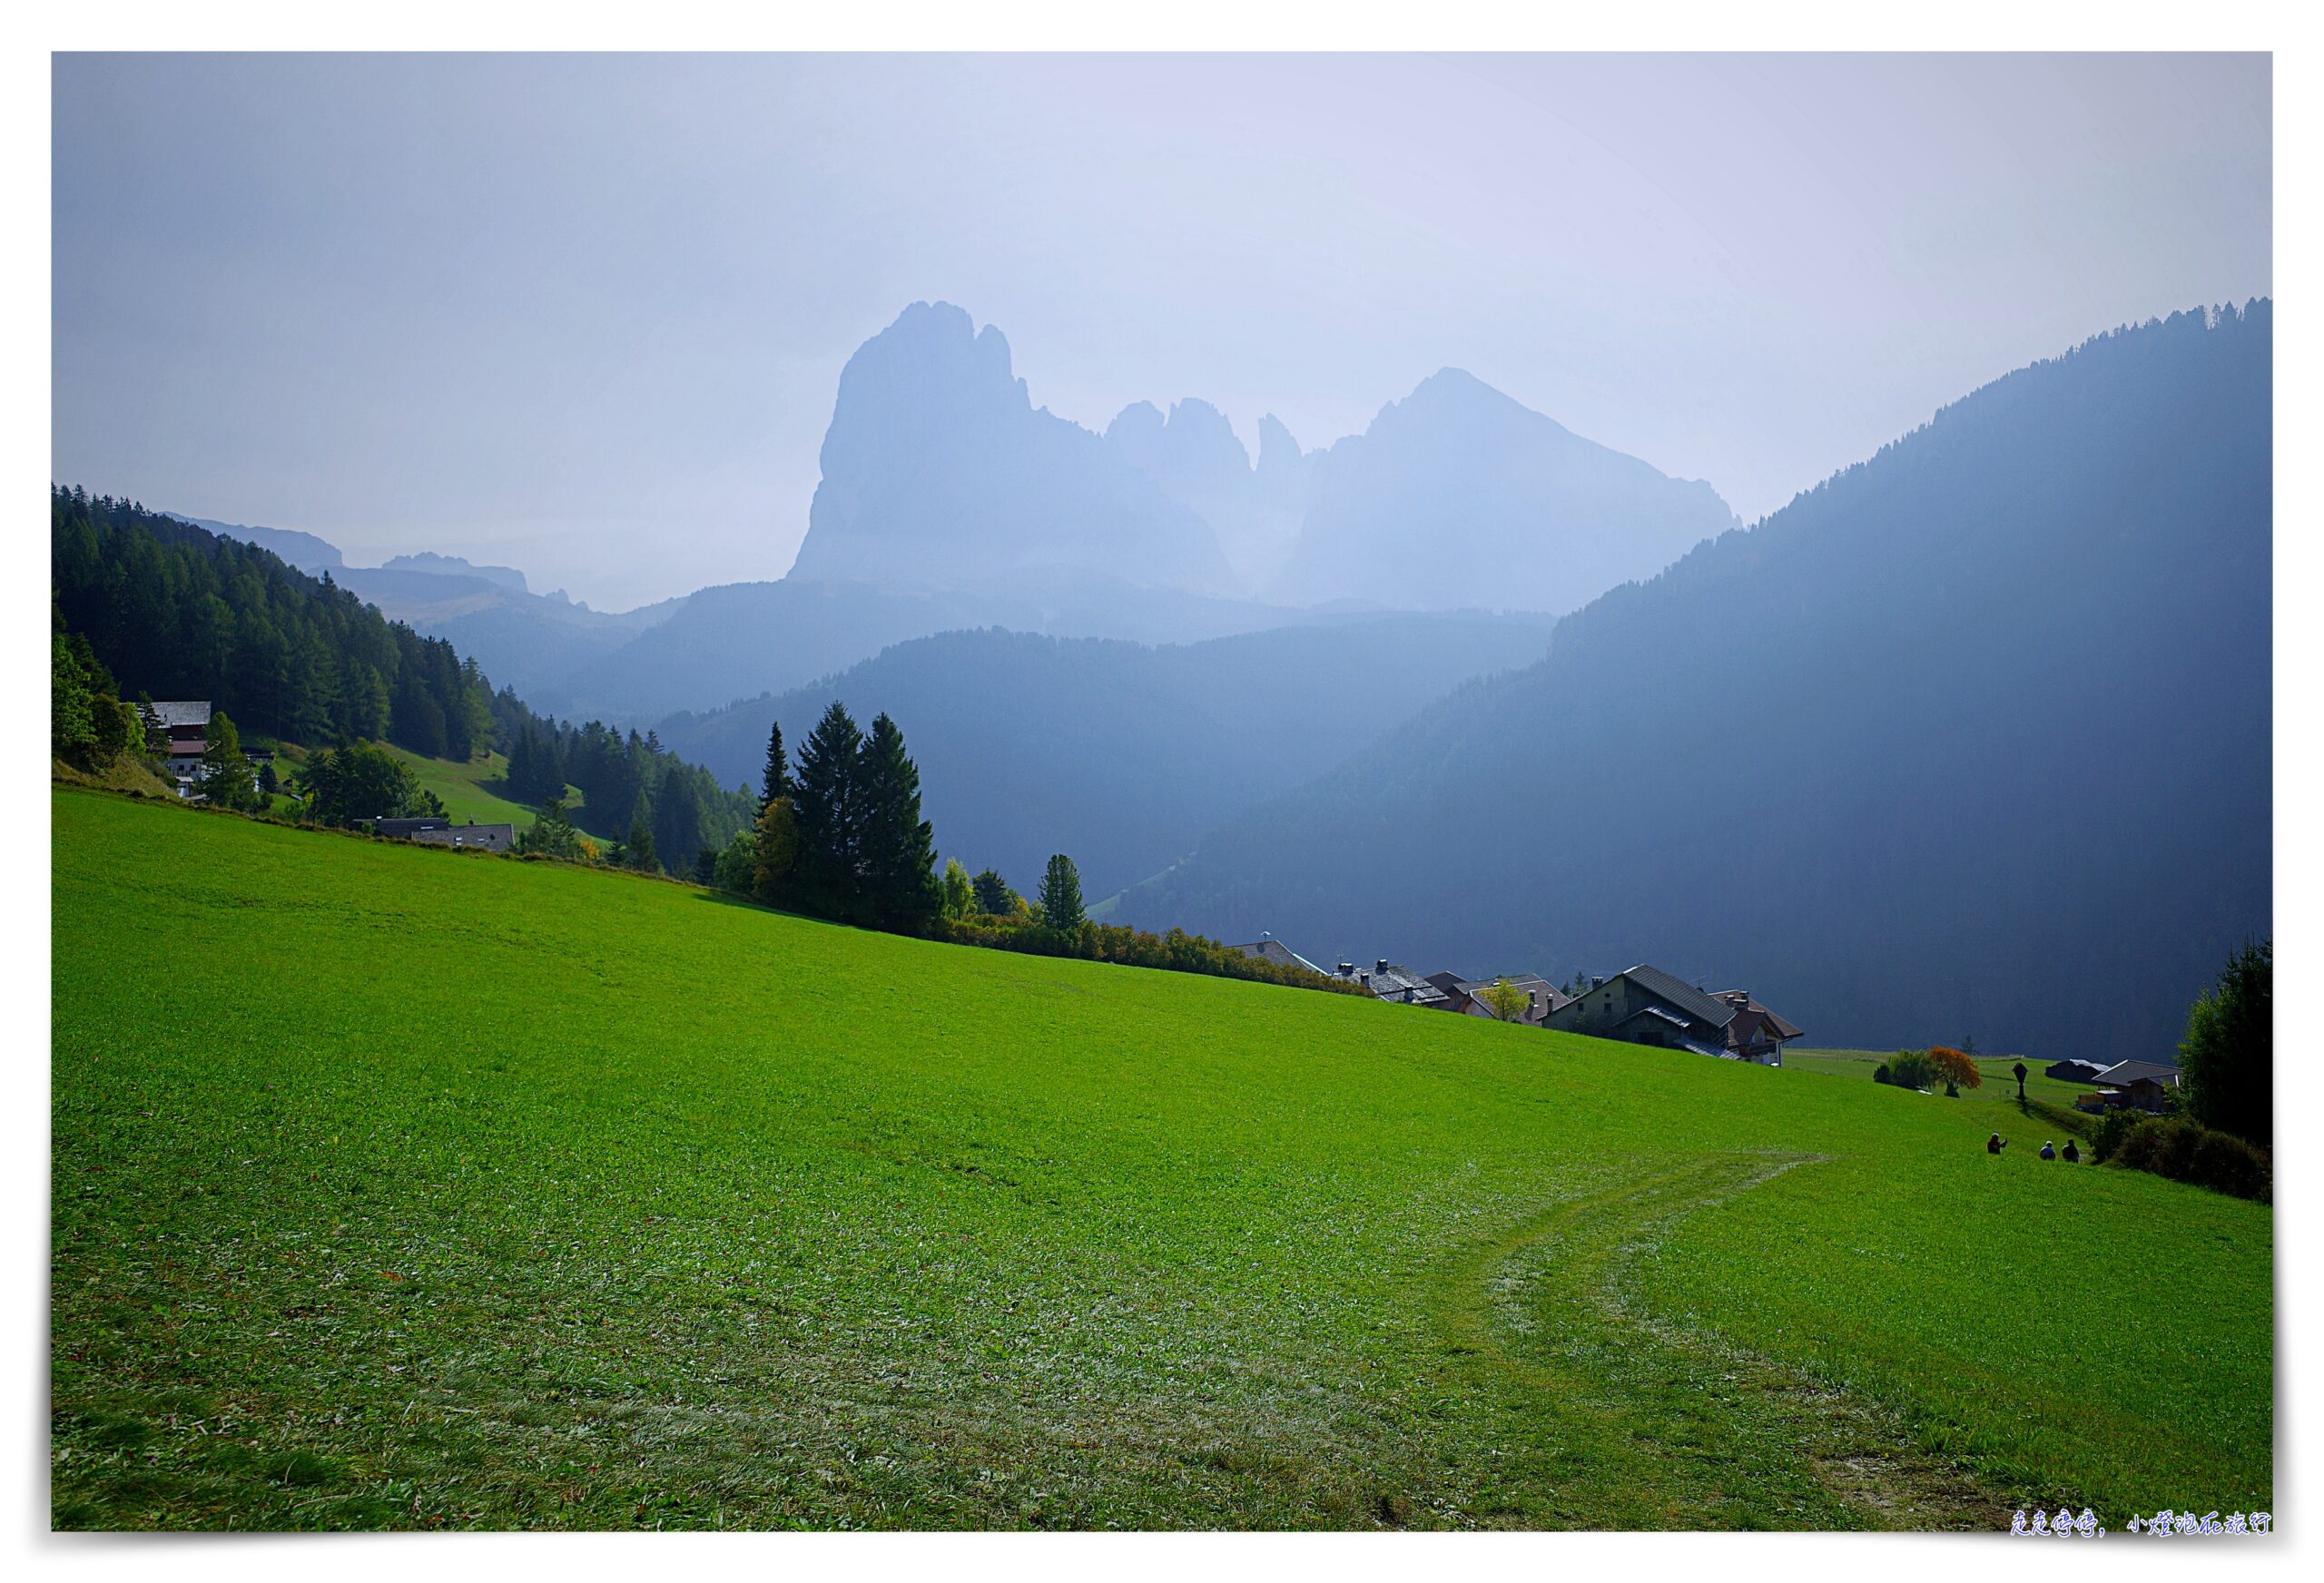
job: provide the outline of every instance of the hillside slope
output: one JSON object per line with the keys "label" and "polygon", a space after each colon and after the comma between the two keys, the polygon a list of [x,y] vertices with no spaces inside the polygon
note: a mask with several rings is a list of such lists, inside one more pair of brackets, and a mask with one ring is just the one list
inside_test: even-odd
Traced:
{"label": "hillside slope", "polygon": [[1467,615],[1325,622],[1191,644],[1157,646],[987,630],[948,634],[897,645],[834,678],[704,716],[664,720],[660,740],[731,784],[759,780],[771,722],[779,721],[794,748],[834,698],[865,723],[884,710],[905,727],[940,851],[1030,884],[1053,851],[1073,855],[1094,900],[1157,870],[1219,821],[1327,770],[1463,680],[1530,663],[1547,648],[1547,619]]}
{"label": "hillside slope", "polygon": [[2209,327],[2201,312],[2114,334],[1998,380],[1760,524],[1704,546],[1649,584],[1620,589],[1563,621],[1543,663],[1462,695],[1332,776],[1204,839],[1196,859],[1125,898],[1123,918],[1237,939],[1263,928],[1315,947],[1429,964],[1517,963],[1556,978],[1647,962],[1756,990],[1821,1043],[1882,1048],[1943,1041],[2108,1060],[2167,1055],[2191,999],[2239,941],[2271,929],[2271,310],[2264,301]]}
{"label": "hillside slope", "polygon": [[[671,883],[337,837],[83,792],[54,794],[52,1482],[57,1526],[1994,1526],[2019,1501],[2072,1499],[2115,1516],[2194,1490],[2224,1511],[2272,1505],[2272,1212],[2152,1176],[1982,1152],[1987,1114],[1872,1085],[1582,1041],[1342,997],[914,942],[765,913]],[[2058,1261],[2059,1234],[2139,1257]]]}

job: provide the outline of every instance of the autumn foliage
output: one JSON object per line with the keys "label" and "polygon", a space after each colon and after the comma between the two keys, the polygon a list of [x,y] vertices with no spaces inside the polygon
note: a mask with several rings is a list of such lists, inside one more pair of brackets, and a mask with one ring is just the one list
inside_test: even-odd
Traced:
{"label": "autumn foliage", "polygon": [[1946,1047],[1938,1046],[1928,1048],[1926,1055],[1942,1077],[1962,1088],[1975,1088],[1982,1085],[1982,1077],[1973,1059],[1964,1052]]}

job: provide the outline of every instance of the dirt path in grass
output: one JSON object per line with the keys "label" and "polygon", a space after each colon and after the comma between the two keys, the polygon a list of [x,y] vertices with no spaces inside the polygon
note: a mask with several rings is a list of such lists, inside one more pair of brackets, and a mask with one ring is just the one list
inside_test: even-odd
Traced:
{"label": "dirt path in grass", "polygon": [[1709,1155],[1551,1209],[1471,1255],[1448,1280],[1443,1320],[1452,1350],[1532,1411],[1568,1420],[1573,1451],[1559,1472],[1573,1481],[1566,1504],[1610,1513],[1621,1527],[1976,1529],[1994,1527],[2010,1507],[1962,1468],[1920,1447],[1896,1413],[1701,1328],[1642,1313],[1622,1296],[1621,1272],[1685,1218],[1817,1158],[1756,1154]]}

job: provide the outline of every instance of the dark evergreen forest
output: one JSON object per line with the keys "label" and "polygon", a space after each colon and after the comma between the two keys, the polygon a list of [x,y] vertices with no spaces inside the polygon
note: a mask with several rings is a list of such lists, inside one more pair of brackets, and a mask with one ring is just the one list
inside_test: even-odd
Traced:
{"label": "dark evergreen forest", "polygon": [[334,584],[292,568],[274,554],[122,500],[52,487],[52,595],[63,629],[84,636],[128,696],[206,700],[231,716],[246,737],[281,739],[316,748],[360,740],[388,742],[425,756],[467,762],[488,748],[510,753],[509,796],[535,805],[571,786],[582,794],[576,823],[610,840],[624,840],[643,811],[665,867],[691,873],[703,849],[722,849],[755,817],[756,801],[664,749],[655,737],[537,716],[508,690],[496,693],[473,659],[463,659],[448,640],[423,637]]}

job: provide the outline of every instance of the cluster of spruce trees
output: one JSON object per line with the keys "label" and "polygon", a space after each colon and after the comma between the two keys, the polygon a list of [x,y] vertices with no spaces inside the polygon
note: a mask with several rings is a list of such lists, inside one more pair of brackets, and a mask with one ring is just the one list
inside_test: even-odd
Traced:
{"label": "cluster of spruce trees", "polygon": [[756,831],[717,855],[704,853],[698,878],[790,910],[968,945],[1329,989],[1348,989],[1337,980],[1254,959],[1219,942],[1175,929],[1162,935],[1097,923],[1086,918],[1077,867],[1065,853],[1048,860],[1035,902],[1029,902],[991,868],[972,876],[955,860],[937,877],[931,825],[921,817],[921,779],[898,726],[883,712],[865,735],[842,703],[834,701],[800,749],[795,772],[786,754],[779,722],[770,728]]}
{"label": "cluster of spruce trees", "polygon": [[921,817],[920,777],[895,722],[883,712],[865,735],[843,705],[834,701],[801,746],[795,773],[787,760],[779,723],[771,730],[756,834],[752,889],[762,900],[794,910],[899,932],[925,933],[940,910],[931,826]]}
{"label": "cluster of spruce trees", "polygon": [[683,872],[750,827],[756,810],[748,792],[722,789],[712,775],[632,732],[625,736],[596,721],[579,727],[537,716],[509,690],[496,694],[473,660],[463,660],[448,641],[423,637],[325,577],[316,579],[265,550],[112,497],[52,487],[52,594],[59,628],[84,640],[90,656],[152,698],[206,699],[254,738],[285,740],[317,748],[384,740],[424,756],[466,762],[490,747],[512,752],[510,796],[540,805],[575,787],[582,795],[571,822],[631,852],[647,851]]}

